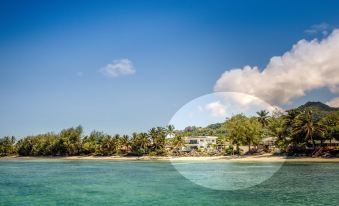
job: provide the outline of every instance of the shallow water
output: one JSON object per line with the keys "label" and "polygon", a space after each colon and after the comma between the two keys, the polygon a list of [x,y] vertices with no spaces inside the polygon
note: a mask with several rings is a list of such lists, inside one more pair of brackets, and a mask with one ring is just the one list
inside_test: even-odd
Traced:
{"label": "shallow water", "polygon": [[248,188],[262,183],[267,180],[279,170],[283,164],[283,162],[236,162],[214,161],[194,161],[178,162],[172,161],[172,165],[185,177],[198,185],[217,190],[236,190]]}
{"label": "shallow water", "polygon": [[[272,177],[260,184],[246,189],[231,191],[215,190],[200,186],[187,179],[178,172],[169,161],[108,161],[32,160],[0,160],[0,205],[215,205],[327,205],[339,205],[339,163],[285,163]],[[211,164],[202,164],[202,167],[211,167]],[[224,161],[216,164],[229,164]],[[189,164],[184,167],[189,171]],[[219,182],[214,179],[210,181]]]}

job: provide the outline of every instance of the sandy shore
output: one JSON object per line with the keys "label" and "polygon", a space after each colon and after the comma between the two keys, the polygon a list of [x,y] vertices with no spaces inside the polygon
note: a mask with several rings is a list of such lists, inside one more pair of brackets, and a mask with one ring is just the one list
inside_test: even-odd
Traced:
{"label": "sandy shore", "polygon": [[170,158],[171,157],[161,156],[147,156],[135,157],[115,156],[68,156],[64,157],[46,156],[37,157],[29,156],[8,156],[4,157],[0,157],[0,161],[3,160],[37,160],[41,159],[56,160],[115,160],[119,161],[136,160],[134,161],[141,160],[169,160]]}
{"label": "sandy shore", "polygon": [[205,157],[178,157],[172,158],[169,160],[174,161],[197,161],[201,160],[206,161],[212,160],[221,161],[245,162],[338,162],[339,164],[339,158],[321,158],[301,157],[292,157],[278,156],[274,156],[270,154],[266,154],[264,155],[243,156],[225,156]]}
{"label": "sandy shore", "polygon": [[224,161],[257,162],[255,161],[262,162],[339,162],[339,158],[322,158],[300,157],[294,157],[274,156],[270,154],[265,154],[263,155],[241,156],[217,156],[195,157],[179,157],[157,156],[151,156],[133,157],[111,156],[80,156],[58,157],[27,157],[15,156],[1,157],[0,160],[32,160],[47,159],[54,160],[52,159],[59,160],[105,160],[128,161],[133,161],[144,160],[150,161],[154,160],[167,161]]}

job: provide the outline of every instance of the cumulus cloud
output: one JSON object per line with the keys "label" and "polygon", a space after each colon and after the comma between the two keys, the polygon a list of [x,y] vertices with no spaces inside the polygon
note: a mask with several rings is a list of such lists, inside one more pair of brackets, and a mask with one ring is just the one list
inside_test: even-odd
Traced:
{"label": "cumulus cloud", "polygon": [[326,102],[326,104],[332,107],[334,107],[339,108],[339,97],[337,97],[330,100],[331,101]]}
{"label": "cumulus cloud", "polygon": [[211,112],[212,115],[216,117],[222,117],[226,115],[226,112],[225,107],[220,101],[216,101],[214,102],[208,103],[205,107],[206,110],[210,112]]}
{"label": "cumulus cloud", "polygon": [[116,60],[112,60],[114,61],[110,64],[108,64],[100,70],[101,73],[108,77],[117,77],[123,75],[131,75],[135,74],[135,70],[132,62],[128,59],[118,59]]}
{"label": "cumulus cloud", "polygon": [[277,106],[270,105],[270,104],[257,97],[250,95],[242,93],[237,93],[233,92],[229,95],[225,96],[224,102],[230,102],[238,105],[236,106],[242,110],[238,112],[240,113],[245,112],[254,108],[258,108],[266,110],[270,112],[277,111],[275,110],[282,111],[283,111],[283,109]]}
{"label": "cumulus cloud", "polygon": [[320,41],[316,39],[311,41],[301,40],[291,48],[292,49],[281,56],[276,56],[271,58],[267,66],[262,71],[257,67],[246,66],[242,68],[237,68],[225,71],[217,81],[214,87],[214,91],[225,91],[241,92],[253,95],[262,99],[273,105],[281,105],[289,103],[293,99],[299,97],[304,96],[305,92],[321,88],[328,88],[332,93],[339,92],[339,60],[338,56],[339,52],[339,30],[335,30],[327,37]]}

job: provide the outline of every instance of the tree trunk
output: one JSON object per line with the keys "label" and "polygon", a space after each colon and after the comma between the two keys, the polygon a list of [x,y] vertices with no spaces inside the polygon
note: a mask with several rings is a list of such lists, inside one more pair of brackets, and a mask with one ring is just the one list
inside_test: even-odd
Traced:
{"label": "tree trunk", "polygon": [[312,139],[313,150],[317,149],[316,148],[314,139]]}
{"label": "tree trunk", "polygon": [[238,157],[240,154],[239,144],[236,144],[236,149]]}

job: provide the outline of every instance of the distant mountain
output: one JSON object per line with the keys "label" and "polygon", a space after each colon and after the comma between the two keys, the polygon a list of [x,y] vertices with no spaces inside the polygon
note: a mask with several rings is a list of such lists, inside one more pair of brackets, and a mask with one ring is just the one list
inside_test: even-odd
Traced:
{"label": "distant mountain", "polygon": [[321,102],[308,102],[296,108],[296,110],[302,112],[307,110],[311,110],[313,114],[313,117],[317,120],[321,119],[322,118],[328,114],[328,113],[336,111],[339,111],[339,108],[337,108],[331,107]]}
{"label": "distant mountain", "polygon": [[314,112],[324,112],[326,113],[335,111],[339,111],[339,108],[337,108],[331,107],[321,102],[308,102],[303,105],[302,105],[295,109],[301,111],[309,110],[312,110]]}

